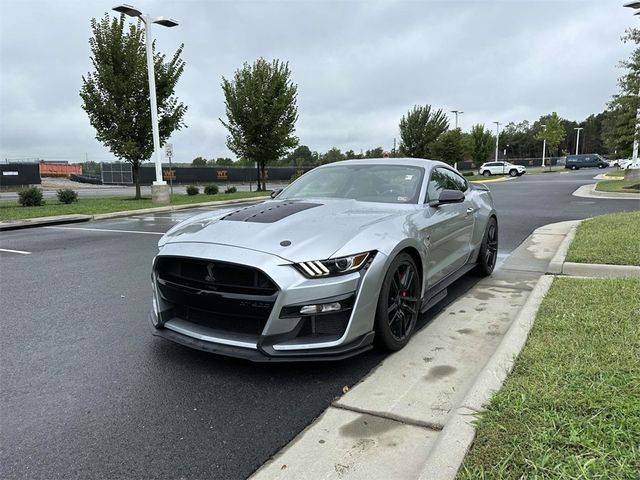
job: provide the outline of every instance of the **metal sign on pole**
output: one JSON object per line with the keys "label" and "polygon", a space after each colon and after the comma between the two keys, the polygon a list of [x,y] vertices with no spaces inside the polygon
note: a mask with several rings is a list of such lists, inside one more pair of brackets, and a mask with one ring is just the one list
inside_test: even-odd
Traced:
{"label": "metal sign on pole", "polygon": [[173,187],[172,183],[173,181],[174,173],[172,169],[172,165],[173,147],[171,143],[167,143],[165,146],[165,154],[169,161],[169,175],[170,191],[170,195],[173,195]]}

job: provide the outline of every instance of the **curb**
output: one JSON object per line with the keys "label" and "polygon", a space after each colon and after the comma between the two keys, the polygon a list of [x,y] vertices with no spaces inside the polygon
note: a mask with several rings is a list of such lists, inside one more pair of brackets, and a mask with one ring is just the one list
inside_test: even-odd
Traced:
{"label": "curb", "polygon": [[561,274],[562,272],[564,262],[569,248],[575,237],[576,233],[577,227],[582,221],[579,221],[577,224],[572,226],[556,252],[556,253],[550,262],[547,268],[547,273],[552,274]]}
{"label": "curb", "polygon": [[263,201],[270,198],[270,196],[259,196],[230,200],[224,200],[182,205],[173,205],[115,212],[91,215],[64,215],[48,217],[42,217],[4,223],[0,222],[0,231],[12,230],[69,223],[75,223],[124,217],[141,214],[168,212],[171,211],[210,206],[219,206],[253,202],[254,201]]}
{"label": "curb", "polygon": [[610,192],[600,192],[595,190],[596,184],[586,184],[588,185],[583,185],[576,189],[572,194],[574,196],[584,198],[614,199],[618,200],[623,199],[633,200],[640,201],[640,194],[632,193]]}
{"label": "curb", "polygon": [[626,278],[633,277],[640,278],[640,266],[624,265],[596,264],[583,263],[563,262],[561,274],[571,276],[606,278]]}
{"label": "curb", "polygon": [[455,478],[469,448],[474,440],[476,431],[474,425],[475,415],[482,411],[493,394],[500,389],[513,366],[518,355],[524,346],[534,322],[538,308],[553,282],[554,276],[543,275],[538,281],[498,347],[487,363],[466,395],[461,405],[449,419],[429,453],[420,476],[420,480],[449,480]]}

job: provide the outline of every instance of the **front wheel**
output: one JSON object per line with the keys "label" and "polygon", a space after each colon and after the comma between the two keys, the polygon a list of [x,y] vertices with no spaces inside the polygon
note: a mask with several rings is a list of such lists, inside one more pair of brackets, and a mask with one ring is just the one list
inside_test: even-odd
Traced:
{"label": "front wheel", "polygon": [[577,170],[578,168],[578,167],[574,165],[575,166],[571,166],[572,171],[573,170]]}
{"label": "front wheel", "polygon": [[415,328],[419,313],[421,285],[417,267],[412,257],[406,253],[400,253],[392,262],[385,276],[379,296],[375,320],[376,342],[379,346],[391,351],[397,351],[407,344]]}
{"label": "front wheel", "polygon": [[512,169],[509,171],[509,175],[512,177],[513,177],[517,176],[518,172],[516,171],[518,170]]}
{"label": "front wheel", "polygon": [[496,264],[498,249],[498,226],[495,218],[491,217],[487,225],[479,254],[477,272],[483,276],[490,276],[494,269]]}

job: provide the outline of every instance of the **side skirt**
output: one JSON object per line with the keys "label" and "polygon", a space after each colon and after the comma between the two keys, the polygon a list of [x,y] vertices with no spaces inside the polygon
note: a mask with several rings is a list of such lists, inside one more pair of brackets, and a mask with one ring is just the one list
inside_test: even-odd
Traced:
{"label": "side skirt", "polygon": [[420,312],[423,313],[427,310],[446,297],[447,293],[447,287],[476,267],[476,263],[469,263],[464,265],[444,279],[439,282],[429,289],[423,298],[421,304]]}

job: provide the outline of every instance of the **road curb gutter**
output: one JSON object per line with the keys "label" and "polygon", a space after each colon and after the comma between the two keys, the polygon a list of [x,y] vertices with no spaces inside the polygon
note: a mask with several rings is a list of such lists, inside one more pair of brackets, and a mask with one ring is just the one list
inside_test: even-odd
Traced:
{"label": "road curb gutter", "polygon": [[24,220],[0,223],[0,231],[5,231],[46,226],[74,223],[86,222],[92,220],[92,215],[59,215],[61,216],[42,217]]}
{"label": "road curb gutter", "polygon": [[466,395],[461,405],[449,419],[435,442],[428,455],[419,478],[421,480],[445,480],[454,479],[475,437],[475,428],[473,424],[476,414],[482,411],[492,395],[500,389],[513,366],[518,355],[524,346],[534,322],[537,311],[555,277],[543,274],[538,281],[498,347],[487,363]]}
{"label": "road curb gutter", "polygon": [[632,193],[610,192],[602,192],[595,190],[597,184],[586,184],[588,185],[583,185],[576,189],[572,194],[573,196],[585,198],[614,199],[619,200],[623,199],[640,201],[640,194]]}
{"label": "road curb gutter", "polygon": [[631,277],[640,278],[640,266],[624,265],[596,264],[583,263],[563,262],[561,274],[571,276],[606,278],[627,278]]}

